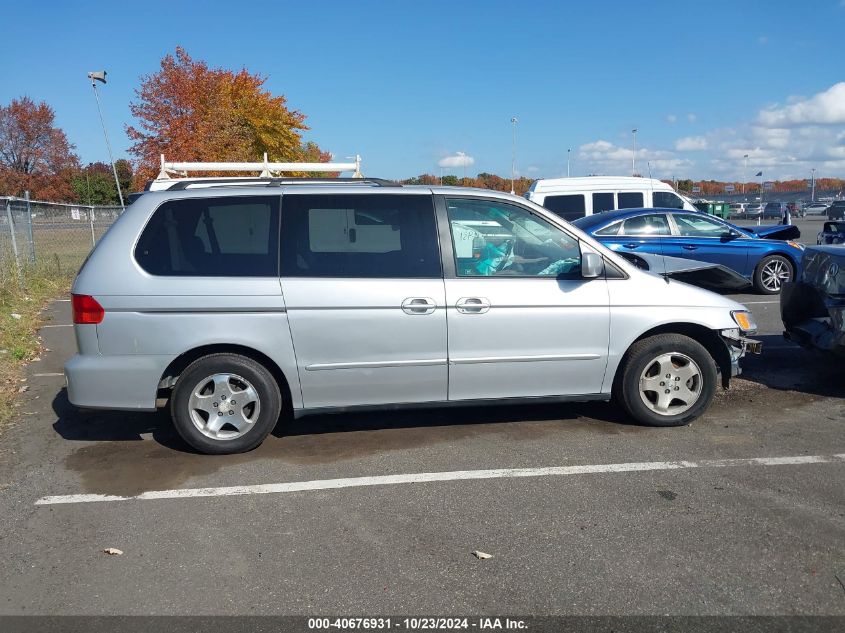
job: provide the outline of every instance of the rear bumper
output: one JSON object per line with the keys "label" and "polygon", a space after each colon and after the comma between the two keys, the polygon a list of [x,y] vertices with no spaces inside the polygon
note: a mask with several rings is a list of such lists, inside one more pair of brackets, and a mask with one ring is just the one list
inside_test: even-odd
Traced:
{"label": "rear bumper", "polygon": [[160,379],[169,362],[169,357],[144,355],[106,356],[76,354],[64,365],[69,401],[76,406],[86,408],[154,411],[157,391]]}
{"label": "rear bumper", "polygon": [[785,338],[806,348],[845,355],[845,300],[828,296],[812,285],[798,282],[784,285],[781,297],[781,315],[785,327],[784,334]]}

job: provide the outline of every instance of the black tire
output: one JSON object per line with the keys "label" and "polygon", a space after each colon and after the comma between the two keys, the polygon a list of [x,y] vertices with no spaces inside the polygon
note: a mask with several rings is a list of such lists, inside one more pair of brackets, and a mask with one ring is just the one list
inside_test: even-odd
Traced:
{"label": "black tire", "polygon": [[[660,334],[635,342],[627,352],[618,370],[613,393],[614,399],[632,419],[643,425],[665,427],[686,425],[704,413],[712,400],[718,380],[716,364],[709,352],[698,342],[686,336],[678,334]],[[680,360],[685,357],[693,361],[698,370],[697,389],[688,389],[697,392],[697,397],[687,409],[681,407],[680,402],[673,399],[670,403],[679,413],[673,413],[670,407],[666,413],[658,413],[648,406],[645,399],[655,404],[650,397],[659,398],[655,392],[641,393],[640,381],[646,371],[654,367],[657,359],[665,355]],[[672,389],[681,384],[674,375],[667,383]],[[691,379],[686,384],[691,384],[696,379]],[[681,365],[678,371],[685,366]]]}
{"label": "black tire", "polygon": [[[771,255],[762,258],[755,269],[753,279],[753,283],[755,290],[759,293],[767,295],[780,294],[783,283],[794,281],[795,269],[792,263],[787,257],[780,255]],[[784,272],[785,276],[781,278],[776,288],[773,285],[773,280],[770,274],[772,267],[780,267]]]}
{"label": "black tire", "polygon": [[[245,356],[229,353],[218,353],[203,357],[190,364],[179,376],[171,398],[171,415],[175,428],[184,441],[199,452],[207,454],[231,454],[249,451],[261,444],[277,423],[282,405],[282,398],[279,386],[271,372],[258,362]],[[202,412],[190,405],[195,390],[205,381],[212,394],[217,390],[217,384],[209,380],[216,375],[232,375],[228,385],[236,390],[229,393],[230,402],[237,398],[238,390],[251,386],[258,398],[242,410],[245,419],[254,414],[254,419],[247,421],[247,430],[242,431],[243,435],[227,438],[213,438],[202,431],[195,422],[195,418],[202,420]],[[242,432],[227,422],[218,434],[234,434]],[[226,396],[224,392],[213,404],[220,416]],[[227,414],[234,415],[236,408],[225,405]],[[253,391],[244,390],[239,393],[253,394]]]}

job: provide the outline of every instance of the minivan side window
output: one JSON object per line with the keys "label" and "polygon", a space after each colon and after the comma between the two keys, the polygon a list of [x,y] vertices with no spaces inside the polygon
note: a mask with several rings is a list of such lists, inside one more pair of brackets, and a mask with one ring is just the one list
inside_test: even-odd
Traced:
{"label": "minivan side window", "polygon": [[592,213],[598,213],[614,209],[614,193],[592,193],[592,200],[593,206]]}
{"label": "minivan side window", "polygon": [[135,249],[135,259],[148,274],[164,276],[278,277],[278,196],[236,196],[216,198],[194,198],[168,201],[158,207],[141,234]]}
{"label": "minivan side window", "polygon": [[585,198],[583,194],[575,194],[571,195],[558,195],[546,196],[543,203],[543,206],[567,221],[571,221],[585,216]]}
{"label": "minivan side window", "polygon": [[618,202],[617,209],[636,208],[642,208],[644,205],[644,197],[642,192],[618,192]]}
{"label": "minivan side window", "polygon": [[432,197],[428,195],[394,194],[304,195],[288,194],[282,200],[282,237],[281,276],[286,277],[388,278],[437,278],[442,276],[438,238]]}
{"label": "minivan side window", "polygon": [[653,202],[652,206],[658,208],[665,208],[684,209],[684,203],[682,199],[674,193],[670,192],[657,191],[653,193]]}
{"label": "minivan side window", "polygon": [[457,275],[461,277],[491,276],[573,278],[581,278],[581,255],[578,240],[524,208],[502,202],[474,199],[447,199],[447,212],[452,236]]}

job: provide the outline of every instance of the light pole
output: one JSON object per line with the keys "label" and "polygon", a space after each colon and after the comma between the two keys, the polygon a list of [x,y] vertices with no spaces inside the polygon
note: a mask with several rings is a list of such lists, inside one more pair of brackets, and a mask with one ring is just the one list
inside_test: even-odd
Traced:
{"label": "light pole", "polygon": [[636,150],[636,140],[637,128],[633,128],[632,131],[633,142],[632,143],[632,176],[635,176],[636,172],[635,162]]}
{"label": "light pole", "polygon": [[518,119],[516,117],[512,117],[510,121],[511,121],[512,125],[512,162],[511,193],[513,195],[515,195],[514,181],[515,181],[515,165],[516,143],[516,124],[518,123]]}
{"label": "light pole", "polygon": [[745,164],[743,175],[742,191],[740,192],[743,194],[745,193],[744,188],[745,190],[745,182],[747,179],[747,170],[749,154],[745,154],[744,156]]}
{"label": "light pole", "polygon": [[814,202],[815,182],[815,173],[816,169],[812,167],[811,172],[811,203]]}
{"label": "light pole", "polygon": [[571,148],[568,148],[567,153],[567,177],[570,177],[570,164]]}
{"label": "light pole", "polygon": [[124,202],[115,164],[112,153],[103,116],[97,89],[96,84],[96,80],[106,84],[106,71],[89,72],[87,75],[91,82],[94,93],[108,151],[109,157],[112,167],[121,207],[125,210]]}

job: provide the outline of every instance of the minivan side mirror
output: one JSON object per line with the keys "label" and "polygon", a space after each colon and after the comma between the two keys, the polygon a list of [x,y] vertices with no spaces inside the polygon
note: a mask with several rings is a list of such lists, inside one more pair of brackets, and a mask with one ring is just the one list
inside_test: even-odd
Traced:
{"label": "minivan side mirror", "polygon": [[582,252],[581,271],[582,278],[588,279],[600,277],[604,271],[604,262],[602,256],[593,252]]}

